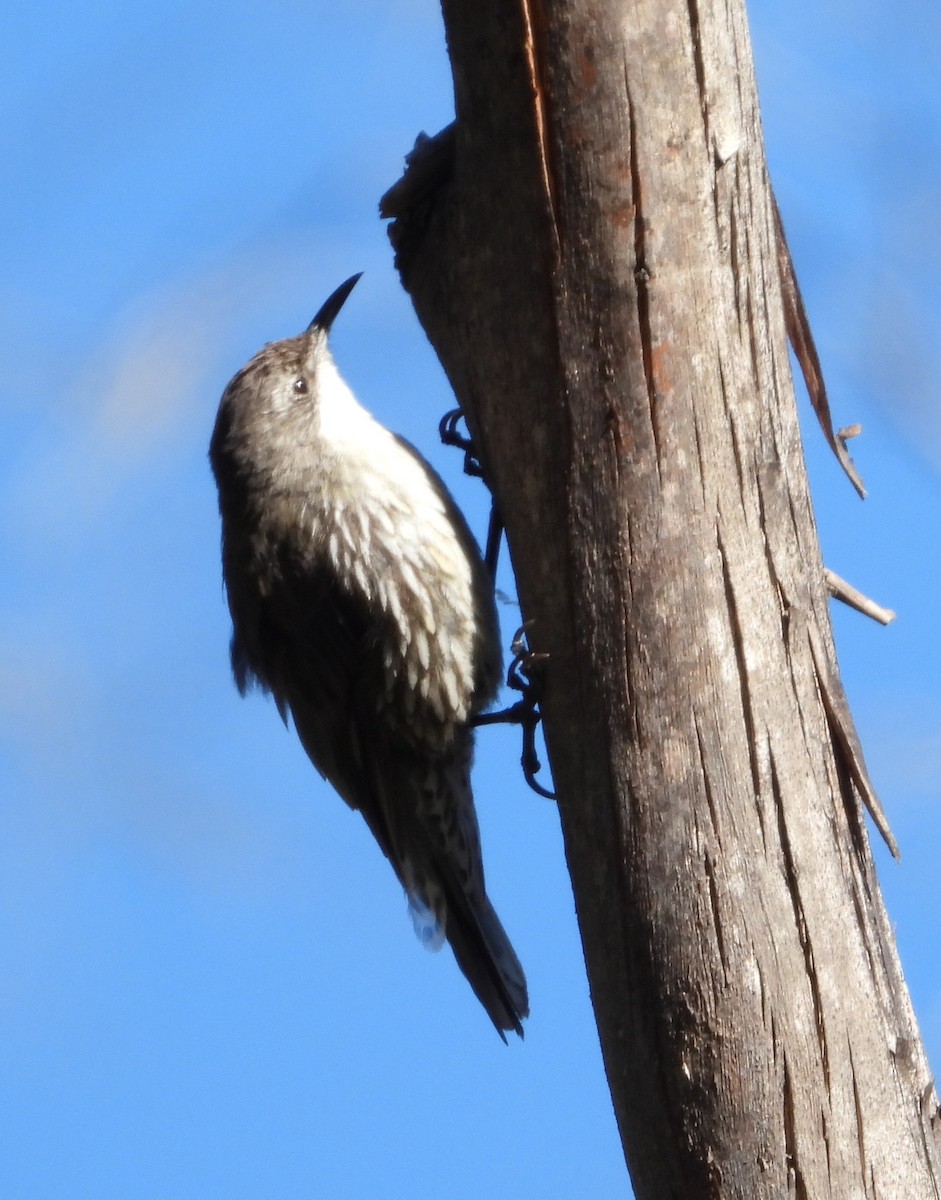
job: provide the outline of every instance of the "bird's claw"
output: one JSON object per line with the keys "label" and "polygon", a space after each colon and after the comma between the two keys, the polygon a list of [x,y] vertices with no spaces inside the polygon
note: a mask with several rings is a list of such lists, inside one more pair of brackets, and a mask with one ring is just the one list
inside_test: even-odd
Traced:
{"label": "bird's claw", "polygon": [[458,431],[458,426],[463,417],[462,411],[459,407],[445,413],[439,424],[439,434],[443,444],[456,447],[464,453],[464,470],[467,475],[478,478],[483,478],[483,471],[471,437]]}
{"label": "bird's claw", "polygon": [[526,622],[517,631],[511,643],[513,658],[507,671],[507,686],[521,694],[521,699],[504,710],[479,716],[474,720],[477,725],[502,723],[519,724],[523,731],[523,743],[521,763],[525,780],[533,791],[548,799],[556,799],[555,793],[545,788],[535,777],[542,767],[536,750],[535,732],[542,719],[539,704],[540,681],[538,677],[539,668],[549,657],[548,653],[534,652],[528,646],[527,631],[532,622]]}

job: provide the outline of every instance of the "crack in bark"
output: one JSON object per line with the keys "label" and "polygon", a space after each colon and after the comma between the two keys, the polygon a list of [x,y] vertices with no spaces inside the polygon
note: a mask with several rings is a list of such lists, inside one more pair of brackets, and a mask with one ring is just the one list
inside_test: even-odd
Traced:
{"label": "crack in bark", "polygon": [[[740,274],[740,268],[738,246],[738,227],[737,206],[733,199],[729,205],[729,250],[736,315],[739,327],[739,335],[743,337],[743,325],[742,278]],[[738,170],[737,161],[734,169]]]}
{"label": "crack in bark", "polygon": [[760,1004],[763,1024],[767,1026],[770,1015],[772,1027],[772,1044],[773,1042],[773,1014],[769,1014],[768,1001],[768,993],[760,958],[756,957],[755,962],[756,974],[758,982]]}
{"label": "crack in bark", "polygon": [[705,68],[702,41],[702,32],[697,0],[687,0],[687,4],[690,21],[690,28],[693,52],[694,66],[702,114],[706,148],[710,145],[709,130],[709,110],[705,74]]}
{"label": "crack in bark", "polygon": [[524,48],[530,81],[533,91],[538,150],[543,184],[554,240],[556,263],[560,261],[563,241],[561,226],[557,172],[549,132],[549,102],[548,69],[546,59],[546,23],[542,0],[521,0],[521,9],[525,27]]}
{"label": "crack in bark", "polygon": [[[761,387],[760,359],[757,341],[757,335],[751,294],[749,290],[748,301],[745,307],[745,311],[748,331],[748,338],[749,358],[753,383],[759,391]],[[767,319],[766,311],[764,315],[765,323]]]}
{"label": "crack in bark", "polygon": [[[719,891],[715,874],[715,860],[707,848],[704,855],[704,865],[709,891],[709,896],[718,951],[726,983],[728,983],[728,963],[719,906]],[[705,794],[713,831],[720,846],[722,841],[719,830],[718,813],[707,764],[708,760],[702,733],[698,718],[694,713],[694,720]]]}
{"label": "crack in bark", "polygon": [[715,865],[711,855],[707,851],[704,856],[704,864],[709,891],[709,897],[718,952],[726,983],[727,985],[729,980],[728,964],[719,908],[717,882],[715,876]]}
{"label": "crack in bark", "polygon": [[704,511],[708,506],[706,483],[706,467],[707,459],[702,441],[702,435],[695,405],[693,405],[692,410],[693,426],[697,458],[700,467],[699,474],[700,488]]}
{"label": "crack in bark", "polygon": [[708,758],[698,715],[694,712],[694,722],[706,796],[713,828],[716,834],[717,841],[721,844],[722,840],[719,831],[719,825],[714,793],[709,778],[707,764]]}
{"label": "crack in bark", "polygon": [[863,1110],[861,1101],[851,1043],[847,1037],[847,1044],[857,1131],[857,1144],[860,1168],[860,1177],[864,1191],[867,1196],[875,1196],[875,1182],[870,1168],[870,1178],[867,1182],[867,1167],[868,1157],[866,1152]]}
{"label": "crack in bark", "polygon": [[783,1106],[785,1154],[790,1193],[798,1200],[810,1200],[798,1158],[796,1139],[794,1094],[786,1053],[783,1057]]}
{"label": "crack in bark", "polygon": [[932,1157],[931,1148],[929,1137],[933,1137],[935,1121],[941,1116],[941,1107],[936,1106],[934,1115],[930,1115],[929,1108],[932,1096],[936,1099],[934,1080],[930,1078],[922,1093],[919,1115],[921,1119],[919,1123],[922,1149],[929,1176],[934,1183],[934,1192],[936,1199],[941,1198],[941,1189],[935,1181],[936,1177],[934,1171],[935,1163]]}
{"label": "crack in bark", "polygon": [[652,357],[652,338],[648,282],[651,277],[646,260],[646,223],[643,210],[641,178],[638,160],[638,149],[635,108],[632,100],[625,61],[624,68],[624,78],[628,110],[628,151],[634,219],[633,223],[635,260],[634,275],[637,297],[637,308],[642,361],[645,380],[658,476],[661,477],[661,458],[662,452],[657,423],[657,396]]}
{"label": "crack in bark", "polygon": [[733,454],[739,485],[738,493],[742,500],[744,512],[744,497],[747,490],[745,485],[746,479],[745,468],[731,404],[722,356],[720,352],[718,358],[719,380],[723,403],[727,416]]}
{"label": "crack in bark", "polygon": [[[859,929],[861,933],[863,947],[866,956],[869,973],[874,981],[878,980],[877,966],[874,956],[870,933],[870,924],[862,902],[862,898],[858,887],[851,887],[851,893],[854,911]],[[868,886],[864,878],[863,885],[868,893]],[[883,956],[880,954],[880,962]]]}
{"label": "crack in bark", "polygon": [[756,797],[761,794],[761,774],[757,756],[756,725],[748,683],[748,669],[744,649],[744,634],[737,600],[722,539],[721,530],[717,522],[716,538],[729,614],[733,644],[738,672],[743,718],[745,723],[749,762]]}
{"label": "crack in bark", "polygon": [[775,488],[772,496],[766,496],[766,490],[762,480],[770,483],[769,474],[771,470],[781,471],[779,465],[766,463],[759,471],[757,494],[759,510],[759,517],[764,555],[769,576],[777,591],[783,644],[788,645],[791,604],[775,560],[774,550],[768,536],[769,530],[780,528],[780,524],[775,522],[771,514],[772,508],[780,510],[779,497],[779,489]]}
{"label": "crack in bark", "polygon": [[720,185],[722,180],[722,168],[720,167],[714,172],[712,190],[713,214],[713,220],[716,231],[718,244],[721,251],[728,251],[727,237],[722,236],[726,231],[722,221],[723,211],[723,205]]}
{"label": "crack in bark", "polygon": [[829,1095],[831,1091],[830,1065],[822,998],[812,945],[798,883],[796,866],[784,814],[784,803],[774,752],[771,748],[770,769],[772,793],[778,820],[778,827],[788,894],[791,902],[812,1000],[817,1038],[820,1051],[824,1081]]}

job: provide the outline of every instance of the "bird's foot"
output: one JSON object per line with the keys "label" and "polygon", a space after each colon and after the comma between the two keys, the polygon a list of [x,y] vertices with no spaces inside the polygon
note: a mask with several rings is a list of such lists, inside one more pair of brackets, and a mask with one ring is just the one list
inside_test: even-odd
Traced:
{"label": "bird's foot", "polygon": [[532,790],[548,799],[555,799],[555,793],[546,789],[535,777],[542,768],[536,749],[535,731],[542,720],[539,704],[541,688],[540,671],[549,654],[533,652],[528,645],[527,631],[532,622],[526,622],[518,629],[511,644],[513,655],[507,674],[507,686],[521,694],[521,699],[514,704],[498,712],[483,714],[474,718],[473,724],[478,726],[504,723],[521,725],[523,732],[523,744],[521,761],[524,777]]}
{"label": "bird's foot", "polygon": [[483,471],[472,439],[469,434],[459,432],[458,426],[463,418],[462,410],[458,407],[445,413],[439,424],[439,434],[443,444],[460,449],[464,454],[464,470],[467,475],[478,478],[484,478]]}

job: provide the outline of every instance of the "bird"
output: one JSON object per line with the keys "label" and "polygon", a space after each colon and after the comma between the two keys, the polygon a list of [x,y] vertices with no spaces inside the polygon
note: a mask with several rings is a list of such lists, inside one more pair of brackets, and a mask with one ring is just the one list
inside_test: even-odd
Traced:
{"label": "bird", "polygon": [[504,1042],[510,1030],[521,1036],[530,1005],[524,971],[486,891],[478,823],[471,786],[475,720],[496,698],[502,675],[502,653],[492,580],[466,520],[439,475],[410,443],[381,425],[358,401],[339,373],[327,343],[333,323],[360,277],[357,273],[332,292],[303,334],[266,344],[228,383],[220,402],[208,452],[219,498],[223,578],[232,624],[230,656],[235,685],[242,696],[255,686],[271,696],[285,725],[290,717],[308,759],[350,807],[360,813],[404,889],[419,938],[432,949],[447,940],[464,975]]}

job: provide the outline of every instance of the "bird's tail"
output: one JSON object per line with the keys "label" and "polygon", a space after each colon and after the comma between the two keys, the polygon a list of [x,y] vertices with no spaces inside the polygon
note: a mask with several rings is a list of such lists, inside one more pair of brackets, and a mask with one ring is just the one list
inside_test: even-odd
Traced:
{"label": "bird's tail", "polygon": [[524,972],[510,941],[486,893],[482,891],[469,903],[466,895],[457,903],[449,903],[445,933],[461,970],[501,1036],[506,1040],[504,1031],[513,1031],[523,1037],[522,1020],[529,1015],[528,991]]}
{"label": "bird's tail", "polygon": [[[472,734],[455,740],[451,762],[441,771],[439,781],[445,783],[439,795],[446,798],[438,829],[443,836],[432,859],[445,904],[435,906],[458,965],[504,1041],[508,1030],[523,1036],[522,1020],[530,1014],[525,974],[501,922],[487,896],[479,831],[470,780],[473,751]],[[425,828],[434,828],[434,821],[428,820]]]}
{"label": "bird's tail", "polygon": [[503,1039],[507,1030],[523,1036],[522,1021],[530,1012],[524,971],[486,892],[478,826],[470,784],[472,741],[470,734],[457,740],[448,759],[425,759],[418,765],[411,756],[392,765],[400,769],[389,772],[391,795],[412,795],[412,804],[387,805],[390,816],[387,852],[408,894],[411,916],[421,942],[430,949],[437,949],[446,937],[466,978]]}

